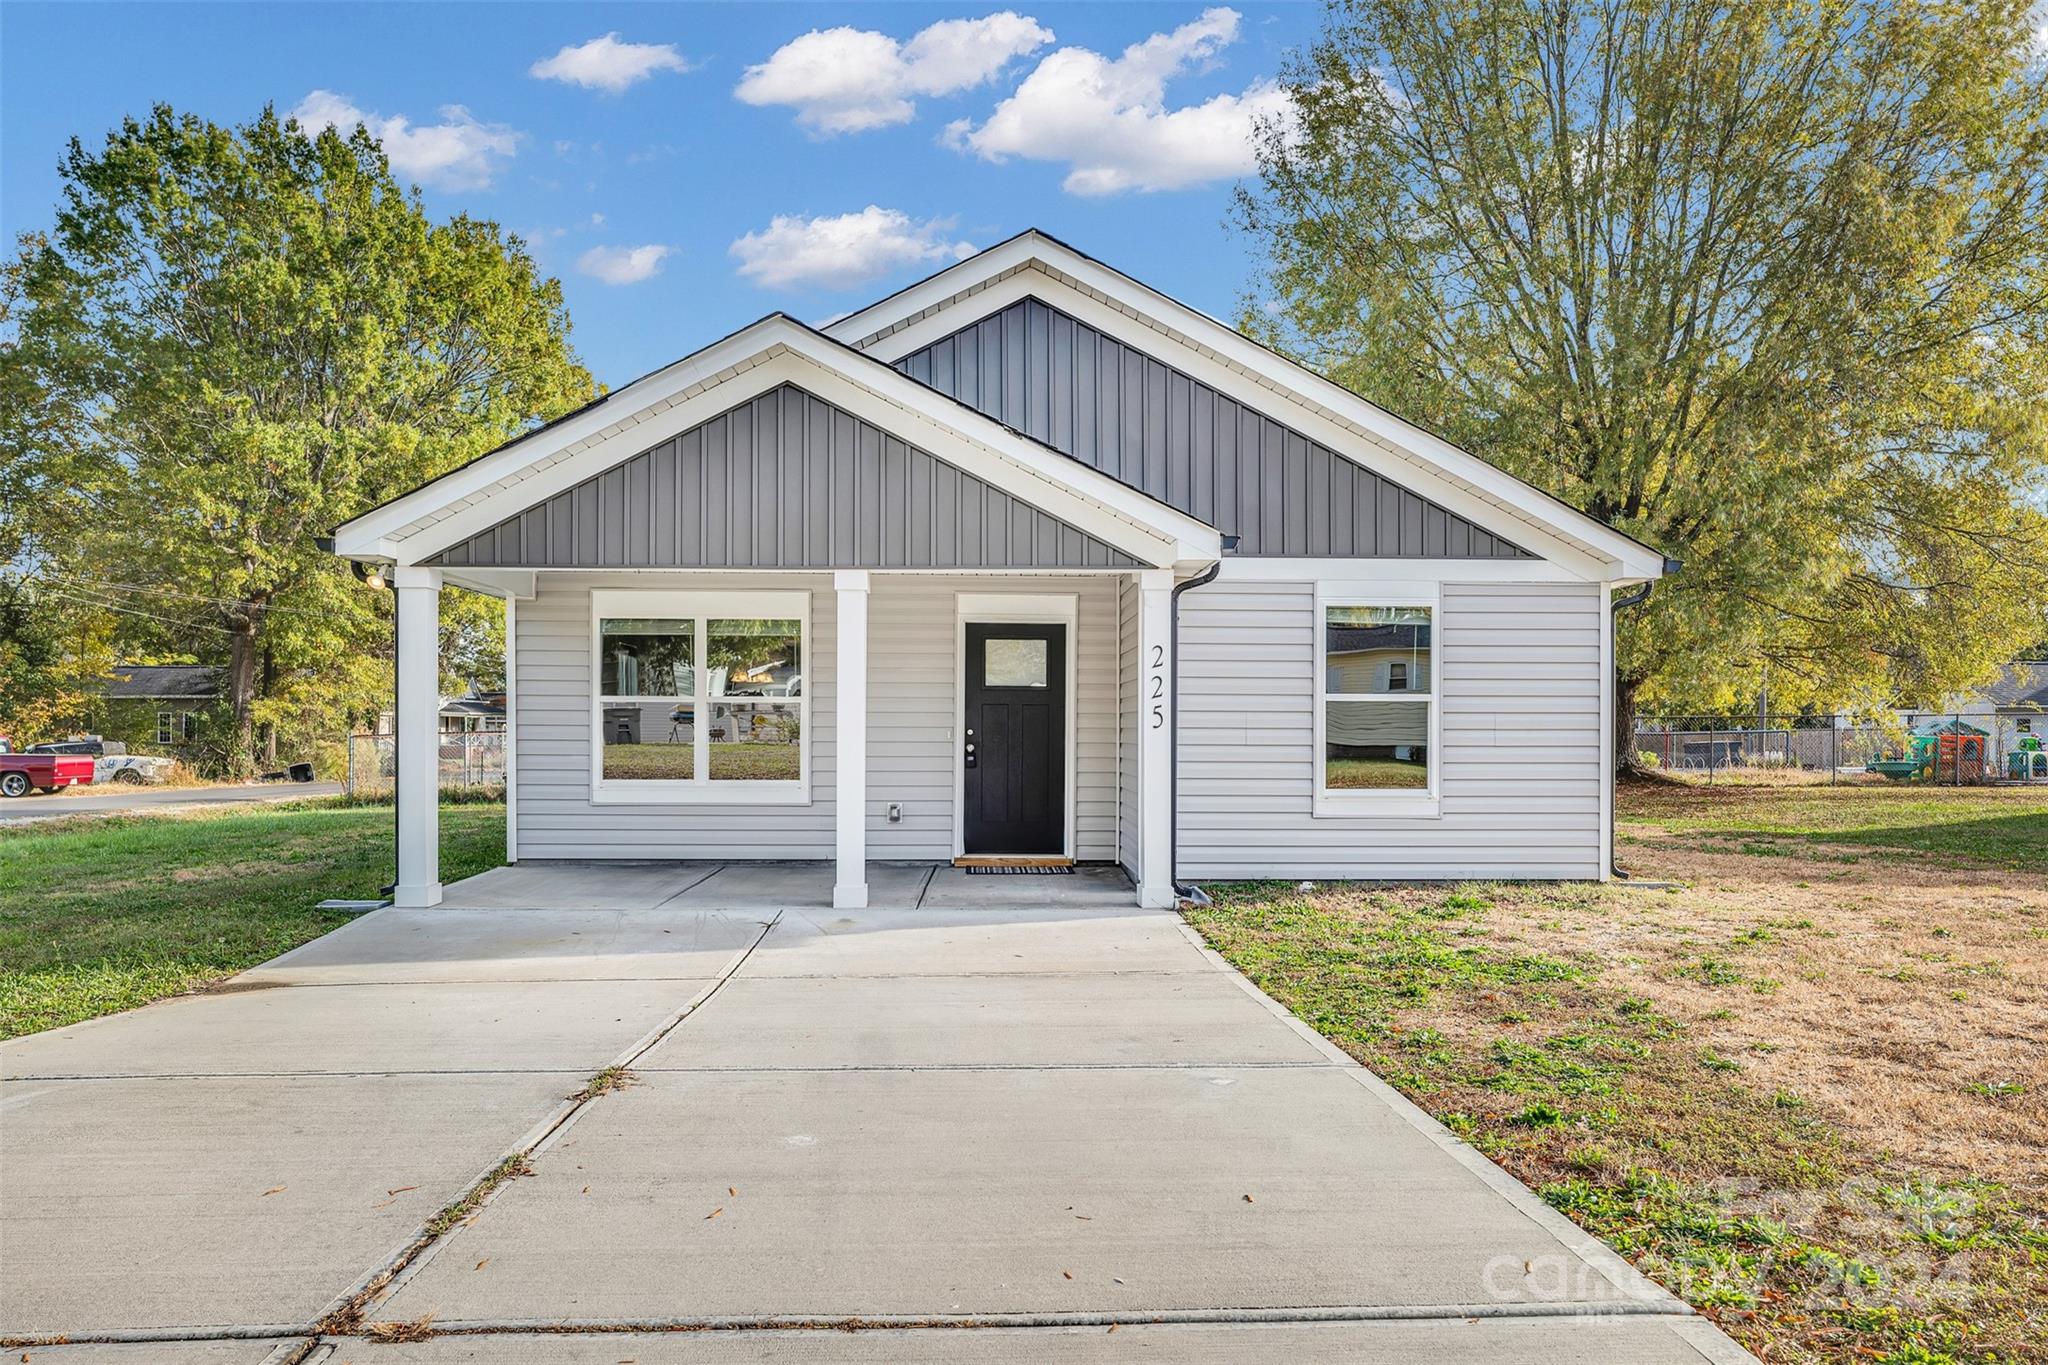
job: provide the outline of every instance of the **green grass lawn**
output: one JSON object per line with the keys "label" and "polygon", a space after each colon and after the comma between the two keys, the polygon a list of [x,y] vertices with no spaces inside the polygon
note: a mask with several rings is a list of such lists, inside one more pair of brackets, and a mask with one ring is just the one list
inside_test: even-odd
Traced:
{"label": "green grass lawn", "polygon": [[[1641,783],[1625,791],[1620,818],[1684,832],[1639,844],[1637,872],[1669,889],[1527,884],[1409,887],[1251,883],[1209,885],[1215,904],[1188,912],[1205,939],[1265,991],[1768,1361],[1930,1365],[2048,1358],[2048,1222],[2032,1121],[2040,1089],[2017,1019],[2032,1009],[2048,944],[2048,897],[2037,871],[2048,848],[2048,792],[1848,788],[1716,790]],[[1843,860],[1820,842],[1872,849]],[[1940,860],[1931,876],[1898,860]],[[1697,835],[1748,835],[1733,847]]]}
{"label": "green grass lawn", "polygon": [[[39,1031],[139,1005],[229,976],[345,923],[349,915],[313,909],[322,898],[374,898],[392,874],[393,814],[391,806],[311,801],[172,815],[70,819],[0,829],[0,1038]],[[451,882],[503,863],[505,810],[498,804],[451,804],[442,809],[442,876]]]}
{"label": "green grass lawn", "polygon": [[1840,786],[1764,786],[1712,785],[1652,780],[1623,784],[1618,811],[1619,819],[1654,824],[1676,832],[1729,836],[1766,835],[1877,849],[1964,858],[2004,868],[2048,873],[2048,788],[1952,787],[1899,784]]}

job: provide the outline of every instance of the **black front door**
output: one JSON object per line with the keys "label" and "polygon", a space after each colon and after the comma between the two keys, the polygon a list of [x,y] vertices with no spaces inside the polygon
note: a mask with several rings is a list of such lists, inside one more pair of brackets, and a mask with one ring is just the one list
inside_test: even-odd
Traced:
{"label": "black front door", "polygon": [[965,699],[962,745],[965,853],[1058,855],[1064,852],[1066,727],[1066,629],[1064,625],[970,623],[966,626]]}

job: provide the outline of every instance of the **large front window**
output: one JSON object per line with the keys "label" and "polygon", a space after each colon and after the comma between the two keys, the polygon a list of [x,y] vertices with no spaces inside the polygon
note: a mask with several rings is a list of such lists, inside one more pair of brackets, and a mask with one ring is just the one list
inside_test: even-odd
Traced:
{"label": "large front window", "polygon": [[1433,798],[1436,788],[1433,764],[1436,696],[1433,606],[1326,602],[1321,605],[1321,672],[1317,793],[1320,806],[1341,810],[1347,803],[1370,807],[1388,795]]}
{"label": "large front window", "polygon": [[805,727],[808,716],[804,671],[809,597],[801,593],[595,593],[595,792],[600,800],[803,800],[807,790]]}

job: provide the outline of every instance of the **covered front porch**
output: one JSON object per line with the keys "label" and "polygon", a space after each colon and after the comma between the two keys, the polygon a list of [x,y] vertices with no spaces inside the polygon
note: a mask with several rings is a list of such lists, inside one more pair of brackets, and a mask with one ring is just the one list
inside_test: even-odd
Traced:
{"label": "covered front porch", "polygon": [[[737,909],[1174,904],[1170,841],[1170,568],[989,574],[869,571],[600,571],[401,566],[390,575],[398,598],[398,905],[545,908],[606,899],[615,884],[632,904]],[[506,598],[508,869],[444,890],[439,881],[436,728],[440,588],[450,583]],[[990,875],[953,865],[961,858],[1002,857],[1070,865],[1067,873]]]}

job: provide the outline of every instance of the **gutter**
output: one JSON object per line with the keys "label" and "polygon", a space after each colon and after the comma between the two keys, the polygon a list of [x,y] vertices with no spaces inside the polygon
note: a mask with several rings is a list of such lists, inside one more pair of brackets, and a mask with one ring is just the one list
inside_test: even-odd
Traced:
{"label": "gutter", "polygon": [[[1212,582],[1220,575],[1221,562],[1220,558],[1200,574],[1176,585],[1172,590],[1169,617],[1168,683],[1170,690],[1171,729],[1172,739],[1169,758],[1169,880],[1176,894],[1182,898],[1206,902],[1207,898],[1199,889],[1178,879],[1178,776],[1180,740],[1180,693],[1178,667],[1179,619],[1180,599],[1184,593]],[[1240,538],[1235,535],[1224,535],[1221,546],[1225,552],[1234,551]]]}
{"label": "gutter", "polygon": [[[1612,637],[1612,618],[1622,610],[1639,606],[1645,602],[1651,594],[1655,580],[1645,582],[1632,592],[1621,598],[1612,600],[1610,606],[1610,640]],[[1608,831],[1608,846],[1606,853],[1610,875],[1616,880],[1631,881],[1630,875],[1619,866],[1615,849],[1615,827],[1619,820],[1610,817]],[[1662,565],[1662,574],[1669,575],[1682,571],[1682,561],[1666,556]],[[1604,778],[1613,788],[1617,783],[1617,771],[1611,768]],[[1619,692],[1620,673],[1618,662],[1614,667],[1614,685],[1616,698]],[[1610,793],[1610,813],[1618,810],[1618,791]]]}

